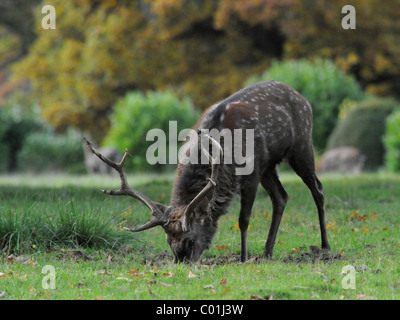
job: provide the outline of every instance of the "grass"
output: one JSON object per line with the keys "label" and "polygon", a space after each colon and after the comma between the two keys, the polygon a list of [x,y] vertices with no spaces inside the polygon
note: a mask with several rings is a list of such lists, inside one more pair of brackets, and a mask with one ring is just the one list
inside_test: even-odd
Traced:
{"label": "grass", "polygon": [[[400,176],[379,173],[352,177],[334,175],[321,177],[324,186],[326,201],[328,233],[335,259],[325,261],[322,256],[312,254],[308,246],[320,244],[318,220],[315,206],[305,185],[294,175],[282,173],[282,181],[290,197],[278,234],[273,259],[268,261],[253,261],[243,264],[238,261],[240,246],[240,233],[236,225],[240,203],[236,198],[228,215],[221,218],[219,228],[210,250],[204,253],[199,264],[174,264],[161,227],[137,234],[121,231],[121,226],[137,225],[149,219],[150,213],[143,205],[133,199],[109,197],[101,193],[98,189],[119,187],[118,177],[58,176],[0,176],[0,236],[3,256],[0,260],[0,296],[7,299],[262,299],[400,299],[400,266],[398,262],[400,251],[400,206],[398,199],[400,192]],[[249,233],[249,255],[253,258],[262,253],[271,218],[271,204],[264,190],[260,189],[254,206]],[[130,183],[156,201],[168,203],[173,176],[142,175],[129,177]],[[47,264],[55,268],[56,288],[52,289],[42,285],[47,273],[42,271]],[[348,279],[342,271],[345,266],[353,266],[355,274],[355,289],[344,289],[342,285]]]}

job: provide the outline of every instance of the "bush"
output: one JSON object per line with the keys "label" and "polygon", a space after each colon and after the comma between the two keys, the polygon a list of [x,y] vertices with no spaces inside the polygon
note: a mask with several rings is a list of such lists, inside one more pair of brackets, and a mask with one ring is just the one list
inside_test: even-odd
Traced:
{"label": "bush", "polygon": [[327,140],[335,126],[338,118],[339,106],[345,98],[358,101],[364,99],[364,94],[361,88],[353,78],[344,74],[337,67],[332,61],[318,59],[313,62],[305,60],[289,61],[279,62],[275,61],[267,71],[262,76],[252,76],[247,83],[251,83],[273,79],[284,83],[292,87],[305,97],[310,103],[313,109],[313,141],[316,148],[321,151],[325,148]]}
{"label": "bush", "polygon": [[179,100],[173,92],[151,92],[144,94],[137,92],[130,92],[125,97],[118,101],[114,109],[111,119],[111,128],[104,141],[104,145],[111,145],[121,150],[128,148],[132,156],[126,165],[133,165],[135,169],[155,169],[160,170],[166,166],[161,164],[150,165],[146,159],[146,152],[149,146],[155,143],[154,141],[146,141],[146,136],[148,131],[156,128],[161,129],[166,133],[167,151],[169,146],[168,138],[169,126],[169,121],[177,121],[178,132],[185,128],[191,128],[196,122],[199,116],[198,112],[194,109],[190,99]]}
{"label": "bush", "polygon": [[81,135],[75,131],[71,130],[67,131],[67,133],[62,135],[54,133],[51,129],[45,131],[33,133],[27,137],[25,142],[18,155],[19,170],[35,172],[52,171],[65,171],[71,173],[81,173],[85,172],[83,151]]}
{"label": "bush", "polygon": [[385,164],[387,169],[393,172],[400,172],[400,110],[397,110],[391,115],[387,118],[386,125],[386,132],[383,140],[386,152],[385,160]]}
{"label": "bush", "polygon": [[359,103],[355,109],[350,110],[345,118],[339,122],[329,138],[328,145],[328,149],[331,149],[342,146],[352,146],[359,149],[366,157],[365,169],[369,170],[373,170],[377,169],[384,164],[384,155],[385,151],[382,139],[385,132],[385,125],[386,119],[400,104],[394,100],[381,98],[374,98]]}
{"label": "bush", "polygon": [[29,111],[16,104],[17,105],[11,105],[3,109],[0,109],[0,172],[14,171],[18,168],[17,155],[23,145],[26,138],[29,134],[35,131],[41,130],[43,124],[38,119],[34,112]]}

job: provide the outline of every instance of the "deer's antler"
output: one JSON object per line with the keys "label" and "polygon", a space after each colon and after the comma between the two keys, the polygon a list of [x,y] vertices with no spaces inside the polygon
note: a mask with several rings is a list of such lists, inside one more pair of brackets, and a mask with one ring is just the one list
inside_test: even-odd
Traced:
{"label": "deer's antler", "polygon": [[124,166],[128,154],[128,150],[126,149],[121,161],[118,163],[116,163],[99,153],[93,148],[91,143],[85,138],[83,139],[91,151],[101,160],[105,163],[113,168],[119,173],[121,181],[121,186],[119,190],[102,190],[105,194],[110,195],[118,195],[130,196],[140,201],[144,204],[151,210],[153,217],[150,221],[139,227],[135,228],[123,228],[126,230],[133,232],[137,232],[152,228],[156,226],[164,226],[170,222],[164,213],[165,206],[159,203],[155,202],[151,200],[146,196],[140,192],[134,189],[128,184]]}
{"label": "deer's antler", "polygon": [[211,177],[207,178],[208,182],[206,185],[194,199],[190,202],[185,211],[182,218],[182,227],[183,231],[187,231],[188,227],[189,216],[193,211],[201,202],[213,189],[216,185],[216,182],[218,174],[219,164],[221,160],[223,152],[221,145],[217,141],[207,134],[203,134],[211,144],[216,147],[217,154],[216,154],[215,158],[209,153],[207,149],[203,147],[202,140],[200,143],[202,152],[206,155],[211,165]]}

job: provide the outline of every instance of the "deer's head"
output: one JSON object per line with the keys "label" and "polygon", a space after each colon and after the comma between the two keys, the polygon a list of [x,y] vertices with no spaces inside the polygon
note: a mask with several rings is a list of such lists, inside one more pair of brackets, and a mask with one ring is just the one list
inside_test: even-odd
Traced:
{"label": "deer's head", "polygon": [[121,186],[119,190],[101,190],[108,195],[124,195],[131,196],[137,199],[147,206],[152,211],[152,219],[143,225],[136,228],[123,228],[132,232],[140,232],[154,227],[161,226],[165,231],[167,241],[174,255],[174,262],[184,262],[197,261],[200,257],[205,249],[208,249],[217,228],[217,223],[213,221],[209,213],[209,200],[216,185],[216,183],[220,159],[222,155],[222,146],[211,137],[206,135],[209,142],[214,146],[217,153],[216,157],[212,157],[208,151],[201,143],[202,152],[208,157],[211,164],[211,176],[207,178],[208,181],[205,187],[186,205],[176,205],[168,206],[151,200],[143,194],[129,186],[124,169],[124,165],[128,152],[126,151],[120,163],[116,163],[105,157],[93,149],[90,142],[85,139],[85,142],[95,155],[104,162],[115,169],[120,174],[121,182]]}

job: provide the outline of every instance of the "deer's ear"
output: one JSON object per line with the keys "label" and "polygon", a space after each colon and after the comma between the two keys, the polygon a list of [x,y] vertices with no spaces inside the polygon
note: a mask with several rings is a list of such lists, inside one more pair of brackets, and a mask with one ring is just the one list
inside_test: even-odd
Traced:
{"label": "deer's ear", "polygon": [[208,216],[209,206],[209,200],[206,198],[204,198],[198,205],[194,210],[194,212],[193,217],[196,219],[203,219],[207,217]]}

